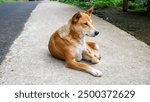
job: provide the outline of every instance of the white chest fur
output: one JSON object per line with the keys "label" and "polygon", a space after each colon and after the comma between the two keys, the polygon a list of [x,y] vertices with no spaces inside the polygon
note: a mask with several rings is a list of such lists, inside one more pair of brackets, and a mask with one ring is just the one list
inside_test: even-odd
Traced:
{"label": "white chest fur", "polygon": [[75,53],[76,57],[75,57],[77,61],[83,60],[82,59],[82,55],[83,51],[87,50],[86,49],[86,46],[84,38],[82,38],[79,43],[76,44],[75,49]]}

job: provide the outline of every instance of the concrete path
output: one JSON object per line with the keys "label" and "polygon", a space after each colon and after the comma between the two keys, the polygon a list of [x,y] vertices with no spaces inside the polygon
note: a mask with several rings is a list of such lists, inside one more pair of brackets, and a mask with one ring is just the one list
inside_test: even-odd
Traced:
{"label": "concrete path", "polygon": [[101,63],[91,66],[100,70],[104,73],[104,77],[94,77],[86,73],[69,69],[64,67],[64,62],[54,58],[49,54],[47,47],[48,41],[51,33],[64,23],[70,18],[72,14],[79,10],[78,8],[64,4],[56,2],[52,2],[44,1],[37,6],[32,13],[19,37],[16,39],[10,49],[10,50],[5,59],[0,67],[1,76],[0,77],[0,84],[87,84],[85,85],[92,84],[150,84],[150,47],[144,43],[136,39],[127,33],[123,31],[109,23],[95,16],[92,16],[94,24],[97,29],[101,31],[101,35],[94,38],[88,38],[86,39],[95,41],[99,44],[100,48],[100,52],[102,56]]}

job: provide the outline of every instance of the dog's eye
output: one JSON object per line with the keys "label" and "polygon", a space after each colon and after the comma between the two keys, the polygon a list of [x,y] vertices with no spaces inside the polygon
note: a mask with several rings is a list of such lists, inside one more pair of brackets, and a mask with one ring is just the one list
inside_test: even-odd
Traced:
{"label": "dog's eye", "polygon": [[88,25],[88,23],[84,23],[84,25]]}

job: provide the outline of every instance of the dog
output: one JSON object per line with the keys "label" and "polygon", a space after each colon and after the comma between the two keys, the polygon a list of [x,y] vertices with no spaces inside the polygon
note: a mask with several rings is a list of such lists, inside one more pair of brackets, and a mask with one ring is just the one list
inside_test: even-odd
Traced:
{"label": "dog", "polygon": [[73,15],[71,19],[65,24],[55,31],[50,38],[48,45],[48,48],[52,56],[53,56],[60,59],[65,61],[66,62],[65,66],[69,68],[86,72],[91,74],[94,76],[98,77],[102,76],[103,73],[100,71],[96,69],[95,69],[87,64],[78,61],[85,60],[89,61],[94,64],[100,63],[99,62],[101,57],[100,56],[96,51],[100,48],[99,47],[95,42],[89,41],[86,42],[85,40],[85,36],[95,37],[95,36],[99,34],[99,33],[94,27],[92,24],[91,16],[93,9],[93,7],[92,7],[90,8],[84,12],[81,12],[79,11]]}

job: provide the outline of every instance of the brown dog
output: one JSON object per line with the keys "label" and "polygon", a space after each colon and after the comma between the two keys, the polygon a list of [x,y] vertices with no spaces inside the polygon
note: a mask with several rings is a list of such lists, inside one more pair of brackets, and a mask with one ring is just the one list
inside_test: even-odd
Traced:
{"label": "brown dog", "polygon": [[96,53],[96,50],[98,50],[98,47],[96,43],[94,42],[86,42],[85,39],[85,35],[93,37],[99,34],[99,33],[94,27],[92,24],[92,21],[90,17],[93,10],[93,8],[91,8],[84,12],[85,13],[79,12],[75,13],[71,19],[69,20],[67,24],[65,24],[53,33],[49,41],[48,47],[50,52],[53,56],[66,61],[66,67],[78,70],[85,71],[95,76],[102,76],[102,72],[96,69],[95,69],[88,65],[80,62],[82,59],[89,61],[90,61],[95,64],[99,62],[100,58],[99,54]]}

